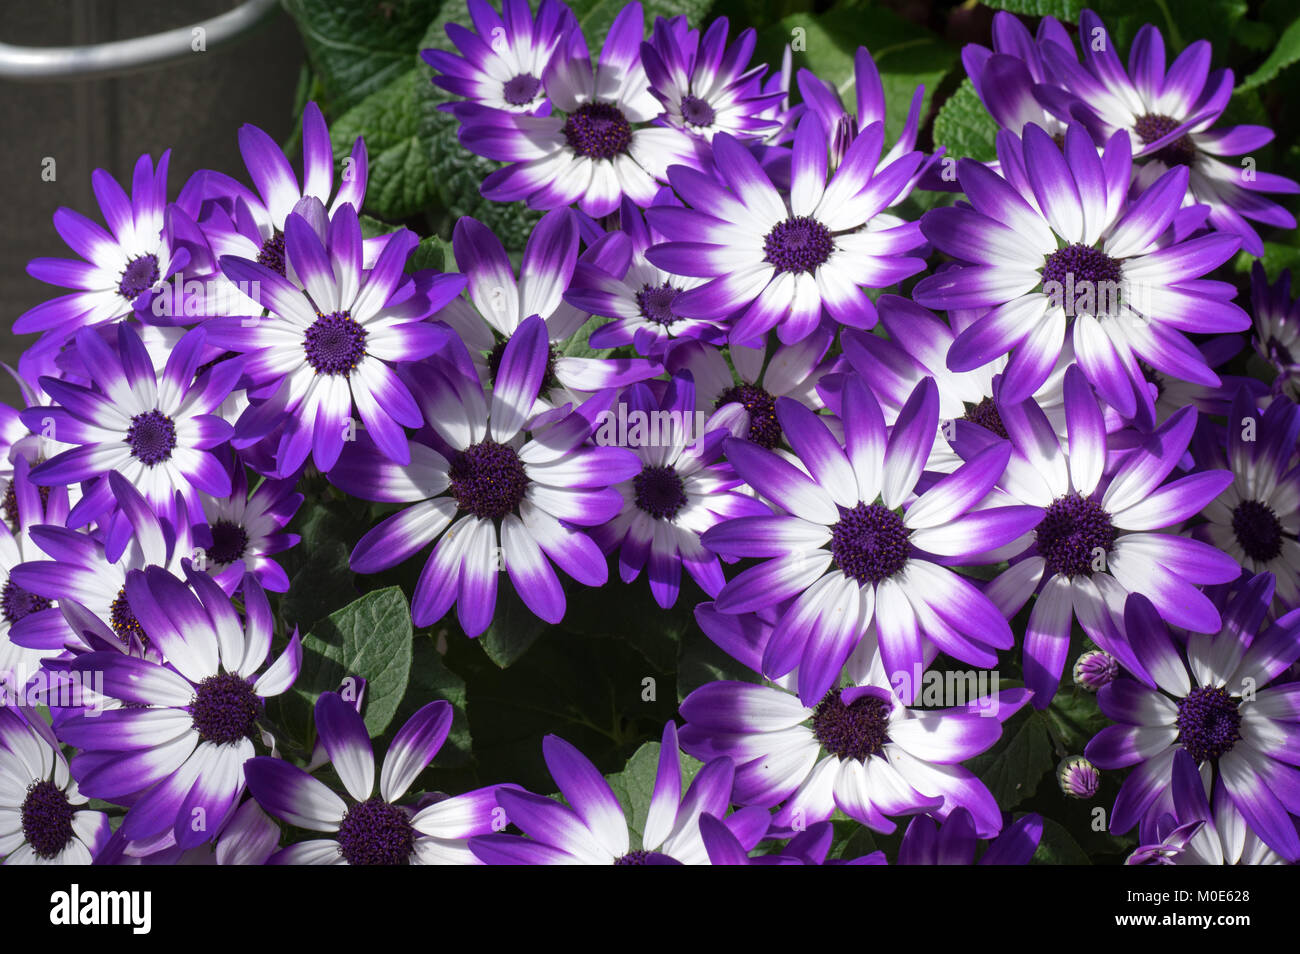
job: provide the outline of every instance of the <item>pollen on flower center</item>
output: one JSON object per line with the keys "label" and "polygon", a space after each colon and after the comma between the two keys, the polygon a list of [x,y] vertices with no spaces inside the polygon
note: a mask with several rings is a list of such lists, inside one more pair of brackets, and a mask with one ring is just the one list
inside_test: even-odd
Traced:
{"label": "pollen on flower center", "polygon": [[1037,549],[1044,560],[1049,575],[1061,574],[1067,577],[1090,573],[1095,559],[1112,552],[1117,534],[1109,514],[1095,501],[1075,493],[1060,498],[1050,504],[1036,529]]}
{"label": "pollen on flower center", "polygon": [[131,420],[125,439],[135,457],[147,466],[153,466],[169,459],[177,444],[175,424],[169,417],[156,409],[135,415]]}
{"label": "pollen on flower center", "polygon": [[656,287],[646,283],[634,296],[643,318],[662,326],[670,326],[678,320],[678,316],[672,311],[672,305],[681,290],[666,282]]}
{"label": "pollen on flower center", "polygon": [[146,254],[131,260],[123,271],[118,288],[119,294],[128,301],[134,301],[140,294],[149,289],[159,280],[160,272],[157,256],[151,254]]}
{"label": "pollen on flower center", "polygon": [[633,478],[634,502],[638,508],[656,518],[668,520],[673,520],[687,502],[687,496],[682,479],[673,467],[665,466],[646,466]]}
{"label": "pollen on flower center", "polygon": [[715,401],[715,410],[729,403],[741,403],[750,415],[750,423],[747,438],[754,443],[768,449],[776,447],[782,435],[782,430],[775,409],[775,397],[764,389],[748,383],[727,389]]}
{"label": "pollen on flower center", "polygon": [[977,404],[968,404],[964,420],[981,426],[1004,439],[1009,437],[995,402],[992,398],[987,397]]}
{"label": "pollen on flower center", "polygon": [[687,124],[697,127],[707,127],[715,121],[715,109],[706,101],[692,95],[688,95],[683,98],[681,105],[681,111],[683,118]]}
{"label": "pollen on flower center", "polygon": [[1044,293],[1049,295],[1071,315],[1087,313],[1098,317],[1112,314],[1118,307],[1123,275],[1120,263],[1100,250],[1086,245],[1076,243],[1060,249],[1047,258],[1041,273]]}
{"label": "pollen on flower center", "polygon": [[24,838],[38,857],[48,860],[58,855],[74,837],[73,824],[74,810],[63,790],[48,780],[39,780],[32,783],[28,788],[20,810],[21,825]]}
{"label": "pollen on flower center", "polygon": [[286,275],[285,248],[283,232],[277,228],[270,237],[263,242],[256,258],[257,262],[281,275]]}
{"label": "pollen on flower center", "polygon": [[1198,763],[1220,757],[1229,752],[1242,737],[1240,730],[1242,718],[1237,704],[1223,687],[1202,686],[1194,689],[1178,703],[1178,713],[1175,724],[1179,731],[1177,740]]}
{"label": "pollen on flower center", "polygon": [[626,151],[632,140],[632,129],[622,111],[612,104],[604,103],[588,103],[580,107],[568,116],[562,131],[569,145],[577,155],[594,159],[610,159]]}
{"label": "pollen on flower center", "polygon": [[[1143,143],[1148,145],[1162,138],[1175,130],[1181,124],[1171,117],[1157,114],[1147,114],[1137,119],[1134,129]],[[1193,165],[1198,149],[1187,133],[1165,145],[1152,156],[1167,165]]]}
{"label": "pollen on flower center", "polygon": [[15,623],[33,613],[50,608],[51,601],[19,587],[10,580],[6,580],[0,592],[0,614],[6,622]]}
{"label": "pollen on flower center", "polygon": [[831,231],[817,220],[807,216],[794,216],[775,225],[764,239],[765,260],[774,265],[778,272],[812,272],[828,260],[833,250],[833,240]]}
{"label": "pollen on flower center", "polygon": [[376,797],[359,803],[349,809],[340,823],[337,836],[340,852],[349,865],[409,865],[416,834],[404,809]]}
{"label": "pollen on flower center", "polygon": [[541,86],[541,80],[529,73],[521,73],[506,81],[503,88],[503,97],[508,104],[515,106],[522,106],[527,105],[535,99]]}
{"label": "pollen on flower center", "polygon": [[643,865],[650,864],[652,859],[669,857],[660,852],[650,851],[641,849],[631,851],[617,859],[612,863],[615,865]]}
{"label": "pollen on flower center", "polygon": [[830,550],[835,564],[844,575],[857,581],[860,585],[875,584],[895,574],[905,566],[908,558],[908,532],[900,516],[883,505],[860,503],[850,509],[840,507],[840,520],[833,526]]}
{"label": "pollen on flower center", "polygon": [[140,623],[131,608],[123,587],[119,591],[110,608],[110,624],[112,629],[124,646],[130,647],[133,638],[138,639],[143,646],[148,646],[149,642]]}
{"label": "pollen on flower center", "polygon": [[887,701],[875,695],[863,695],[846,705],[841,701],[842,689],[834,688],[816,706],[812,718],[812,729],[815,738],[827,752],[843,760],[855,759],[863,763],[871,756],[879,754],[889,739],[888,735],[891,707]]}
{"label": "pollen on flower center", "polygon": [[205,678],[198,685],[190,709],[193,727],[203,741],[219,745],[231,744],[250,736],[262,707],[249,682],[235,673],[223,673]]}
{"label": "pollen on flower center", "polygon": [[523,465],[513,448],[486,439],[454,455],[448,472],[451,492],[461,509],[483,519],[498,519],[515,510],[524,497],[529,481]]}
{"label": "pollen on flower center", "polygon": [[1248,557],[1262,563],[1275,559],[1282,553],[1283,528],[1274,511],[1265,503],[1255,500],[1244,500],[1234,510],[1232,516],[1232,528],[1239,545]]}
{"label": "pollen on flower center", "polygon": [[350,375],[365,354],[366,330],[345,311],[320,316],[305,332],[303,343],[307,361],[320,375]]}
{"label": "pollen on flower center", "polygon": [[234,562],[244,556],[248,543],[248,534],[244,528],[228,520],[219,520],[211,525],[212,545],[207,555],[212,562],[219,565],[226,565]]}

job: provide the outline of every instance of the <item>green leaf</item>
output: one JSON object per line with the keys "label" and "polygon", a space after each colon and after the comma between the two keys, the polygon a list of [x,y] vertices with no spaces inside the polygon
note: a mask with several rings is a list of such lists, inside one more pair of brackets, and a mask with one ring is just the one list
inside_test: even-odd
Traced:
{"label": "green leaf", "polygon": [[427,635],[416,635],[413,641],[410,683],[389,727],[393,733],[421,708],[431,702],[442,700],[451,704],[454,712],[451,730],[435,760],[438,768],[455,768],[467,764],[472,757],[472,741],[467,708],[468,701],[464,680],[447,668],[431,637]]}
{"label": "green leaf", "polygon": [[1084,0],[985,0],[985,5],[996,10],[1002,10],[1026,16],[1052,16],[1060,20],[1077,23],[1079,13],[1090,5]]}
{"label": "green leaf", "polygon": [[548,626],[531,611],[517,594],[507,575],[499,574],[497,601],[491,625],[476,640],[493,663],[503,669],[512,665],[522,657]]}
{"label": "green leaf", "polygon": [[442,6],[442,0],[284,0],[285,7],[294,19],[303,38],[308,57],[321,82],[325,96],[323,106],[329,115],[339,115],[385,87],[411,69],[413,56],[419,50],[418,39]]}
{"label": "green leaf", "polygon": [[356,137],[364,137],[368,156],[368,177],[365,208],[378,217],[392,220],[405,218],[421,211],[433,203],[437,195],[433,174],[430,146],[422,135],[421,97],[427,95],[428,72],[413,65],[392,82],[368,96],[331,123],[331,142],[341,175]]}
{"label": "green leaf", "polygon": [[1053,819],[1043,816],[1043,834],[1037,849],[1029,864],[1036,865],[1091,865],[1092,861],[1089,856],[1074,839],[1067,829]]}
{"label": "green leaf", "polygon": [[363,238],[370,238],[390,233],[397,231],[400,227],[364,214],[358,217]]}
{"label": "green leaf", "polygon": [[422,239],[409,258],[406,268],[407,273],[427,269],[431,269],[441,272],[456,272],[456,265],[451,243],[435,235]]}
{"label": "green leaf", "polygon": [[[374,738],[389,726],[406,692],[412,663],[412,624],[407,600],[399,588],[392,587],[369,593],[318,623],[303,641],[302,668],[292,693],[310,709],[321,692],[337,690],[347,677],[366,678],[364,717],[368,733]],[[306,742],[309,733],[301,736]]]}
{"label": "green leaf", "polygon": [[935,119],[933,131],[934,145],[946,147],[945,158],[971,158],[985,163],[996,159],[995,141],[999,126],[983,106],[970,78],[965,78],[955,93],[945,101]]}
{"label": "green leaf", "polygon": [[1033,795],[1042,779],[1054,766],[1053,749],[1043,715],[1031,709],[1023,709],[1004,724],[1002,736],[992,748],[964,763],[966,767],[977,775],[988,787],[1002,810],[1009,810]]}
{"label": "green leaf", "polygon": [[1081,754],[1092,737],[1110,724],[1098,707],[1096,695],[1076,687],[1072,690],[1063,689],[1056,694],[1045,713],[1046,718],[1050,723],[1056,737],[1070,754]]}
{"label": "green leaf", "polygon": [[1288,26],[1265,61],[1240,84],[1237,91],[1252,89],[1269,82],[1283,70],[1300,60],[1300,19],[1296,19]]}

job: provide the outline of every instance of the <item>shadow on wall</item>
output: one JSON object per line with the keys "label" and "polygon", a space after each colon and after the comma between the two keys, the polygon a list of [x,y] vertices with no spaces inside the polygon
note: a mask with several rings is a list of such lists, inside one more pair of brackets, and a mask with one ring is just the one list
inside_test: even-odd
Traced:
{"label": "shadow on wall", "polygon": [[[52,214],[65,205],[103,224],[89,181],[94,168],[105,168],[130,192],[130,175],[138,155],[148,151],[156,160],[164,149],[172,148],[168,196],[172,199],[195,169],[215,168],[247,181],[235,138],[242,123],[258,125],[280,142],[293,131],[292,106],[304,52],[292,21],[281,11],[254,31],[227,46],[194,54],[190,59],[138,73],[106,79],[29,83],[0,80],[0,203],[4,227],[0,231],[0,361],[16,367],[18,357],[37,337],[11,334],[13,320],[31,307],[66,291],[28,277],[25,263],[37,256],[75,257],[53,229]],[[188,25],[225,13],[238,4],[233,0],[46,0],[42,3],[5,5],[2,40],[20,46],[77,45],[132,38]],[[0,401],[21,408],[21,395],[8,374],[0,370]],[[49,166],[53,159],[54,181],[45,181],[41,171]]]}

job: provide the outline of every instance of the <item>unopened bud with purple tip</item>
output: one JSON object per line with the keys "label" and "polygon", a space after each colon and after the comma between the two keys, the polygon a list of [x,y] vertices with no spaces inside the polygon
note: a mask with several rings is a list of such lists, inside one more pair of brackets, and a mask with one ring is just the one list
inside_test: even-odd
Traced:
{"label": "unopened bud with purple tip", "polygon": [[1119,671],[1118,661],[1112,656],[1101,650],[1092,650],[1082,654],[1075,663],[1073,670],[1073,677],[1076,684],[1087,691],[1096,692],[1115,679]]}
{"label": "unopened bud with purple tip", "polygon": [[1080,799],[1091,799],[1096,793],[1100,784],[1100,773],[1092,763],[1082,756],[1070,756],[1061,761],[1057,771],[1057,778],[1063,793],[1068,797]]}

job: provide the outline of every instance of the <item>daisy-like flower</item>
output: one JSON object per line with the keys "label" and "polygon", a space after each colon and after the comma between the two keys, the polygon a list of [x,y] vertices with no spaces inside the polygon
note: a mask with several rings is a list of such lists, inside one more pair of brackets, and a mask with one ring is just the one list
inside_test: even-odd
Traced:
{"label": "daisy-like flower", "polygon": [[12,628],[30,618],[27,629],[52,629],[61,633],[57,611],[50,612],[53,601],[25,589],[10,576],[15,566],[42,559],[44,555],[33,538],[33,530],[47,523],[60,526],[67,520],[68,500],[66,487],[50,488],[45,495],[28,479],[29,465],[21,456],[15,462],[9,492],[13,494],[14,531],[0,523],[0,628],[0,676],[6,681],[24,681],[39,669],[41,660],[58,651],[57,647],[32,649],[13,642],[10,637]]}
{"label": "daisy-like flower", "polygon": [[[665,725],[651,800],[639,845],[634,844],[623,806],[597,768],[571,744],[553,734],[543,738],[543,753],[549,771],[566,803],[518,790],[501,788],[496,796],[510,821],[528,837],[499,833],[473,838],[469,847],[479,859],[488,864],[535,864],[642,865],[709,864],[709,856],[699,830],[701,813],[722,817],[730,806],[734,767],[728,758],[715,758],[699,770],[684,794],[677,728],[671,721]],[[748,813],[732,822],[737,837],[751,849],[767,831],[766,814]]]}
{"label": "daisy-like flower", "polygon": [[1241,243],[1239,237],[1218,233],[1179,242],[1170,236],[1188,180],[1185,167],[1171,168],[1132,202],[1126,202],[1132,164],[1125,132],[1118,132],[1108,141],[1101,157],[1084,127],[1074,123],[1065,135],[1064,152],[1040,126],[1029,124],[1022,141],[1005,132],[998,140],[1003,177],[971,159],[959,160],[957,177],[972,206],[933,209],[922,218],[921,229],[934,245],[963,264],[925,278],[913,290],[917,302],[929,308],[987,308],[987,313],[957,336],[946,359],[952,371],[970,371],[1010,352],[1001,387],[1004,400],[1018,404],[1041,387],[1058,363],[1068,326],[1077,362],[1103,398],[1123,416],[1133,417],[1140,402],[1150,411],[1151,400],[1138,361],[1170,376],[1215,387],[1220,381],[1181,332],[1233,332],[1249,327],[1249,317],[1231,301],[1236,287],[1199,277],[1228,260]]}
{"label": "daisy-like flower", "polygon": [[[1152,433],[1145,445],[1125,453],[1106,476],[1108,439],[1100,405],[1079,368],[1071,366],[1064,379],[1067,439],[1059,439],[1042,411],[1031,400],[1015,405],[999,401],[998,411],[1014,448],[999,483],[1003,503],[1013,501],[1033,507],[1040,516],[1028,549],[984,590],[1010,619],[1037,592],[1024,641],[1025,682],[1035,693],[1035,706],[1045,707],[1054,695],[1065,665],[1074,618],[1097,645],[1130,667],[1140,666],[1118,626],[1127,594],[1144,592],[1170,623],[1198,632],[1215,632],[1222,621],[1212,601],[1194,585],[1227,582],[1241,573],[1232,557],[1200,541],[1159,530],[1176,527],[1201,510],[1232,481],[1226,471],[1204,471],[1163,483],[1185,453],[1196,421],[1195,408],[1186,408]],[[994,437],[981,428],[962,428],[955,444],[966,455],[992,443]]]}
{"label": "daisy-like flower", "polygon": [[402,270],[418,238],[406,229],[393,233],[373,269],[363,270],[360,225],[352,204],[341,204],[322,235],[302,214],[290,213],[285,226],[286,256],[303,289],[262,263],[225,256],[220,263],[227,277],[257,290],[257,299],[272,313],[267,318],[219,318],[205,322],[217,344],[246,355],[244,369],[251,384],[266,396],[242,415],[235,428],[236,446],[256,442],[284,423],[276,454],[281,476],[293,476],[309,456],[322,472],[333,466],[354,427],[352,416],[354,409],[378,447],[400,464],[409,462],[405,427],[419,427],[423,421],[410,391],[394,372],[394,365],[427,357],[445,342],[448,332],[423,320],[464,289],[464,276],[422,273],[411,279]]}
{"label": "daisy-like flower", "polygon": [[480,191],[490,200],[506,202],[525,199],[531,208],[550,209],[577,204],[582,211],[596,218],[615,212],[624,195],[643,207],[652,201],[671,164],[699,165],[696,140],[674,127],[650,124],[663,110],[653,95],[639,56],[644,29],[642,5],[638,1],[625,6],[612,23],[595,70],[581,29],[573,28],[554,53],[542,79],[553,112],[538,116],[488,108],[461,112],[460,142],[472,152],[510,164],[486,177]]}
{"label": "daisy-like flower", "polygon": [[836,440],[821,417],[787,397],[776,401],[777,418],[804,471],[777,454],[740,438],[726,443],[726,458],[745,481],[778,509],[776,515],[730,519],[705,532],[703,544],[723,556],[760,558],[763,562],[739,573],[717,594],[716,607],[724,613],[750,613],[794,597],[767,645],[762,672],[775,679],[799,666],[798,691],[805,703],[815,703],[830,689],[850,654],[864,639],[877,641],[888,673],[910,673],[927,663],[927,641],[955,658],[983,667],[997,666],[996,650],[1010,648],[1013,637],[1002,613],[976,586],[943,565],[967,563],[1024,535],[1037,522],[1038,510],[1014,506],[973,510],[1000,478],[1012,448],[1005,442],[996,443],[918,495],[918,481],[934,442],[938,423],[938,397],[934,382],[926,378],[914,391],[891,433],[887,432],[880,409],[863,382],[855,377],[846,380],[843,398],[844,441]]}
{"label": "daisy-like flower", "polygon": [[455,604],[461,628],[473,638],[488,627],[495,611],[498,577],[503,566],[521,599],[539,617],[554,624],[563,618],[567,602],[551,562],[583,585],[602,586],[609,575],[605,559],[584,528],[602,525],[621,511],[623,499],[611,485],[633,477],[642,467],[637,456],[624,447],[588,445],[598,411],[608,408],[614,394],[599,395],[577,410],[560,409],[534,420],[532,411],[545,374],[547,358],[546,327],[538,316],[523,322],[504,348],[491,398],[451,362],[429,362],[420,369],[419,399],[437,447],[411,441],[409,466],[383,462],[359,440],[329,476],[341,488],[364,498],[414,504],[368,532],[353,551],[350,565],[358,572],[376,572],[410,557],[430,542],[437,541],[416,585],[411,612],[417,627],[436,622]]}
{"label": "daisy-like flower", "polygon": [[861,679],[834,687],[810,706],[781,685],[716,680],[694,691],[681,703],[680,712],[687,723],[680,732],[683,749],[700,760],[728,756],[737,764],[732,799],[742,806],[780,807],[772,819],[776,828],[794,829],[829,819],[837,809],[876,831],[889,834],[897,826],[888,816],[931,813],[942,820],[960,807],[970,811],[978,838],[992,838],[1003,826],[1002,814],[987,787],[960,763],[986,750],[1001,736],[1002,722],[1021,707],[1030,694],[1023,690],[1005,690],[998,696],[974,700],[964,707],[930,710],[907,709],[890,682],[878,654],[872,653]]}
{"label": "daisy-like flower", "polygon": [[348,796],[346,800],[303,770],[278,758],[259,756],[244,765],[249,790],[266,812],[298,828],[332,834],[331,838],[311,839],[287,846],[270,859],[270,864],[357,865],[453,865],[477,863],[466,840],[496,829],[498,786],[490,786],[445,799],[422,798],[413,806],[401,804],[412,784],[437,755],[452,728],[452,705],[440,700],[423,706],[397,731],[382,761],[376,793],[374,752],[362,716],[336,692],[321,694],[314,709],[317,733]]}
{"label": "daisy-like flower", "polygon": [[1296,194],[1300,186],[1291,179],[1218,159],[1252,153],[1275,138],[1272,130],[1260,125],[1216,127],[1233,93],[1233,72],[1228,69],[1210,70],[1212,51],[1208,40],[1193,41],[1166,68],[1166,50],[1160,30],[1146,23],[1134,37],[1126,70],[1101,19],[1087,9],[1079,17],[1079,36],[1092,38],[1083,45],[1083,63],[1078,62],[1072,49],[1049,41],[1040,47],[1069,95],[1069,115],[1086,123],[1098,143],[1106,142],[1118,130],[1127,131],[1135,157],[1144,161],[1137,171],[1138,184],[1149,185],[1169,169],[1184,167],[1189,172],[1185,203],[1209,206],[1209,224],[1218,229],[1241,237],[1242,247],[1252,255],[1263,255],[1263,241],[1248,220],[1285,229],[1295,229],[1297,220],[1286,209],[1263,196],[1267,193]]}
{"label": "daisy-like flower", "polygon": [[733,403],[745,411],[733,433],[763,448],[774,449],[782,443],[781,424],[775,412],[777,398],[786,397],[816,410],[824,406],[818,385],[832,368],[833,359],[825,358],[835,336],[832,330],[823,326],[795,345],[782,345],[766,335],[756,347],[732,344],[726,349],[732,365],[718,348],[699,340],[674,343],[664,359],[669,373],[691,372],[695,383],[698,406],[719,409]]}
{"label": "daisy-like flower", "polygon": [[[461,217],[453,231],[453,249],[458,269],[466,276],[466,295],[453,298],[433,317],[454,329],[465,345],[485,387],[490,387],[498,374],[505,345],[524,320],[536,315],[543,319],[548,340],[547,368],[542,387],[549,400],[538,407],[542,410],[606,388],[619,387],[659,374],[661,365],[644,359],[575,357],[561,351],[591,316],[562,298],[577,267],[579,232],[575,215],[570,209],[556,209],[541,218],[526,242],[518,277],[500,240],[489,228],[471,217]],[[608,266],[613,250],[603,245],[585,257],[592,267]]]}
{"label": "daisy-like flower", "polygon": [[742,31],[730,46],[727,42],[729,25],[726,16],[715,19],[703,35],[689,27],[685,15],[670,19],[658,18],[653,27],[651,42],[641,44],[641,57],[652,95],[663,104],[663,122],[709,142],[720,131],[741,139],[764,138],[779,127],[767,112],[785,96],[782,92],[768,93],[763,90],[762,77],[767,65],[749,66],[758,36],[753,28]]}
{"label": "daisy-like flower", "polygon": [[[619,210],[619,230],[600,238],[576,265],[564,299],[569,305],[584,312],[613,318],[592,331],[588,343],[592,349],[615,348],[631,344],[639,354],[659,358],[676,339],[696,339],[719,342],[726,336],[722,320],[686,318],[675,311],[673,302],[681,293],[702,283],[701,279],[669,274],[647,260],[646,251],[665,239],[648,224],[635,204],[624,198]],[[679,205],[666,188],[657,196],[652,207]]]}
{"label": "daisy-like flower", "polygon": [[1126,865],[1279,865],[1288,863],[1267,845],[1249,826],[1225,791],[1221,778],[1213,780],[1212,800],[1208,797],[1206,780],[1197,770],[1195,761],[1184,748],[1174,752],[1171,784],[1147,813],[1139,828],[1141,844],[1125,861]]}
{"label": "daisy-like flower", "polygon": [[[898,865],[974,865],[978,841],[974,820],[965,808],[957,808],[945,819],[939,822],[928,816],[918,816],[909,824],[899,847]],[[1040,815],[1029,813],[1003,828],[997,838],[992,841],[978,860],[978,865],[1018,866],[1028,864],[1038,848],[1043,832],[1043,821]]]}
{"label": "daisy-like flower", "polygon": [[643,424],[628,429],[623,443],[639,457],[641,471],[613,488],[623,496],[623,510],[609,522],[593,530],[593,536],[607,553],[618,548],[620,577],[629,583],[646,570],[655,601],[666,610],[677,602],[683,566],[706,593],[714,596],[725,582],[718,557],[702,546],[699,535],[723,520],[771,513],[767,507],[752,497],[733,491],[743,482],[721,458],[723,441],[731,435],[723,413],[697,414],[693,382],[686,373],[675,376],[662,387],[641,383],[625,391],[617,408],[603,413],[595,437],[598,444],[619,438],[619,417]]}
{"label": "daisy-like flower", "polygon": [[61,864],[90,865],[111,834],[108,815],[86,808],[87,798],[79,791],[57,741],[47,725],[34,716],[30,722],[11,707],[0,707],[0,856],[6,864]]}
{"label": "daisy-like flower", "polygon": [[1237,395],[1228,418],[1226,453],[1223,444],[1216,441],[1195,456],[1202,467],[1228,467],[1234,479],[1202,512],[1207,521],[1194,531],[1236,559],[1251,576],[1266,571],[1275,577],[1278,604],[1285,610],[1300,606],[1300,496],[1300,466],[1293,466],[1300,434],[1300,409],[1284,398],[1275,399],[1261,415],[1249,394],[1244,390]]}
{"label": "daisy-like flower", "polygon": [[13,328],[14,334],[46,333],[20,364],[25,373],[35,355],[57,349],[81,328],[94,327],[126,318],[148,299],[145,294],[187,262],[187,255],[175,252],[164,230],[168,165],[170,152],[164,152],[156,169],[149,155],[142,155],[135,165],[130,199],[115,179],[101,168],[92,173],[92,187],[111,234],[89,219],[64,207],[54,214],[54,224],[62,239],[84,260],[40,258],[30,261],[27,273],[44,282],[77,290],[36,306],[17,318]]}
{"label": "daisy-like flower", "polygon": [[884,136],[882,123],[871,123],[853,142],[839,167],[828,177],[828,138],[819,118],[805,115],[796,130],[787,200],[745,146],[724,132],[712,141],[719,178],[685,168],[672,168],[668,178],[690,209],[653,208],[646,211],[647,222],[672,241],[649,249],[647,259],[669,273],[708,279],[705,283],[678,295],[673,310],[688,317],[717,319],[737,313],[728,338],[734,344],[753,344],[774,327],[784,343],[800,342],[817,328],[825,312],[840,323],[869,329],[876,323],[875,307],[862,289],[888,287],[923,269],[924,260],[905,255],[924,243],[916,225],[878,214],[904,197],[923,156],[918,152],[907,152],[880,171],[877,167]]}
{"label": "daisy-like flower", "polygon": [[1273,391],[1295,401],[1300,401],[1300,305],[1291,299],[1291,274],[1289,269],[1283,269],[1277,281],[1270,285],[1262,263],[1254,262],[1251,274],[1252,308],[1254,316],[1254,334],[1252,342],[1256,352],[1276,368],[1277,376],[1273,383]]}
{"label": "daisy-like flower", "polygon": [[295,482],[291,480],[263,480],[250,493],[246,468],[237,458],[232,467],[232,492],[227,498],[202,497],[204,523],[194,529],[194,539],[209,566],[204,567],[228,593],[233,593],[246,573],[253,575],[264,589],[281,593],[289,591],[289,580],[283,568],[271,557],[298,544],[299,535],[285,532],[284,528],[293,517],[304,500],[303,494],[295,492]]}
{"label": "daisy-like flower", "polygon": [[538,113],[548,104],[543,81],[550,59],[568,31],[576,26],[571,10],[559,0],[542,0],[534,16],[526,0],[502,0],[501,15],[484,0],[468,0],[468,9],[477,33],[455,23],[445,24],[445,33],[461,54],[433,49],[421,50],[421,56],[436,72],[431,81],[438,87],[464,100],[439,107],[460,115],[479,106],[519,113]]}
{"label": "daisy-like flower", "polygon": [[123,705],[108,711],[71,715],[56,728],[61,741],[79,748],[71,766],[84,794],[131,805],[120,829],[129,841],[148,841],[170,835],[182,850],[212,839],[235,808],[244,789],[243,764],[255,754],[253,740],[266,698],[286,692],[297,677],[303,652],[296,630],[284,652],[268,667],[274,621],[264,591],[249,577],[243,585],[244,619],[217,583],[204,573],[187,572],[188,585],[158,566],[127,575],[126,601],[144,636],[168,662],[162,663],[109,651],[83,653],[70,664],[73,672],[102,674],[104,694]]}
{"label": "daisy-like flower", "polygon": [[232,427],[214,413],[234,388],[241,370],[239,361],[222,362],[198,374],[207,332],[198,327],[185,334],[167,356],[162,374],[154,372],[154,358],[133,328],[124,323],[117,326],[117,350],[112,349],[96,329],[84,329],[76,334],[76,350],[92,377],[93,388],[50,377],[41,377],[41,386],[56,403],[51,407],[32,407],[22,413],[23,421],[34,431],[52,431],[60,441],[74,446],[33,468],[30,479],[42,486],[57,486],[83,481],[96,481],[70,513],[69,526],[83,526],[115,504],[106,475],[116,471],[140,491],[162,518],[176,525],[178,498],[191,515],[201,512],[199,492],[221,497],[231,494],[230,477],[211,450],[231,438]]}
{"label": "daisy-like flower", "polygon": [[1097,693],[1101,712],[1117,723],[1100,731],[1085,748],[1086,757],[1103,769],[1133,768],[1122,785],[1111,814],[1110,829],[1119,834],[1132,828],[1172,784],[1175,754],[1184,750],[1212,783],[1219,784],[1247,824],[1263,842],[1290,862],[1300,858],[1300,838],[1290,814],[1300,809],[1300,772],[1291,766],[1300,713],[1296,705],[1298,684],[1269,685],[1300,657],[1300,611],[1294,611],[1263,628],[1273,589],[1271,574],[1259,574],[1226,606],[1223,629],[1213,635],[1191,634],[1180,647],[1145,596],[1132,594],[1125,605],[1126,634],[1148,677],[1117,679]]}

